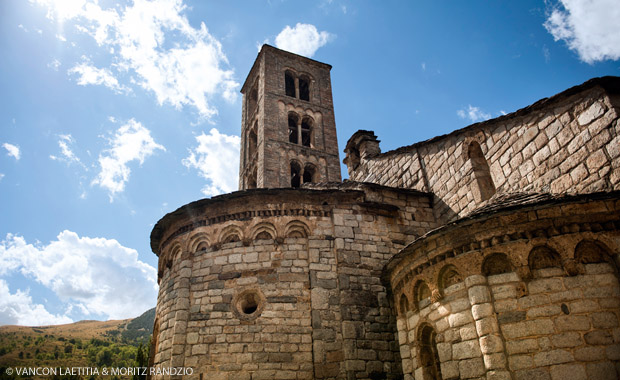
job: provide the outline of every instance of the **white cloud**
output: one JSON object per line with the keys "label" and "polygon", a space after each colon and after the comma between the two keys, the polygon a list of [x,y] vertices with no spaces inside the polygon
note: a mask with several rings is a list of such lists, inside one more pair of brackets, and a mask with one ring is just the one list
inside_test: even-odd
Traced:
{"label": "white cloud", "polygon": [[583,62],[592,63],[609,59],[614,60],[620,59],[620,9],[617,0],[560,0],[561,5],[557,4],[552,11],[544,25],[548,32],[552,34],[556,41],[561,40],[565,41],[570,49],[576,51]]}
{"label": "white cloud", "polygon": [[78,84],[83,86],[90,85],[103,85],[111,89],[117,93],[130,92],[130,89],[124,86],[120,85],[118,81],[108,69],[99,69],[86,62],[83,62],[71,68],[68,72],[70,74],[75,74],[79,75]]}
{"label": "white cloud", "polygon": [[48,63],[47,67],[54,69],[52,70],[58,71],[59,67],[61,66],[61,62],[57,59],[54,59],[52,62]]}
{"label": "white cloud", "polygon": [[65,162],[69,164],[75,163],[80,165],[85,168],[78,157],[76,156],[70,146],[75,142],[72,136],[69,134],[67,135],[59,135],[58,144],[61,151],[61,156],[50,155],[50,158],[53,160]]}
{"label": "white cloud", "polygon": [[468,119],[473,122],[483,121],[491,118],[490,114],[483,111],[480,108],[468,105],[467,109],[462,109],[457,111],[458,116],[463,119]]}
{"label": "white cloud", "polygon": [[152,137],[149,130],[133,119],[131,119],[124,125],[119,128],[114,137],[110,140],[111,148],[100,154],[98,160],[101,167],[101,171],[92,183],[100,186],[108,190],[111,202],[116,193],[122,192],[129,177],[131,170],[128,165],[132,161],[138,161],[141,165],[146,158],[153,154],[158,149],[166,151],[164,147],[156,143]]}
{"label": "white cloud", "polygon": [[21,156],[21,154],[19,146],[8,143],[4,143],[2,146],[7,150],[8,155],[13,157],[17,160],[19,160]]}
{"label": "white cloud", "polygon": [[6,176],[2,173],[0,173],[0,181]]}
{"label": "white cloud", "polygon": [[[57,239],[44,246],[37,246],[27,243],[23,237],[8,234],[5,240],[0,243],[0,275],[18,271],[27,278],[31,278],[51,290],[63,301],[69,304],[69,308],[76,307],[89,314],[104,316],[110,319],[122,319],[135,316],[136,314],[153,306],[157,297],[156,269],[138,259],[137,251],[123,246],[114,239],[80,237],[74,232],[65,230],[58,235]],[[37,318],[57,318],[63,320],[67,317],[50,316],[41,305],[34,305],[25,292],[18,291],[5,302],[5,294],[11,296],[5,284],[4,290],[0,282],[0,319],[10,318],[14,310],[23,310],[25,314],[18,316],[27,324],[41,324]],[[20,304],[16,298],[23,299]]]}
{"label": "white cloud", "polygon": [[239,156],[240,138],[237,136],[231,136],[219,133],[218,129],[212,128],[208,135],[202,134],[196,138],[199,145],[193,150],[189,150],[190,155],[182,161],[185,166],[189,168],[194,168],[198,170],[200,176],[210,181],[201,191],[207,196],[211,196],[229,192],[236,190],[238,185]]}
{"label": "white cloud", "polygon": [[297,23],[294,29],[287,25],[276,37],[275,43],[278,48],[285,50],[308,57],[312,57],[319,48],[323,46],[335,36],[325,31],[319,32],[314,25],[308,24]]}
{"label": "white cloud", "polygon": [[67,316],[54,315],[48,312],[43,305],[33,303],[28,291],[17,290],[14,294],[11,294],[8,285],[4,280],[0,279],[0,325],[13,325],[36,326],[58,324],[64,324],[73,322],[73,320]]}
{"label": "white cloud", "polygon": [[[137,0],[125,7],[104,9],[95,1],[78,0],[73,2],[61,2],[50,0],[36,0],[48,8],[48,17],[62,23],[71,20],[80,22],[76,29],[91,36],[105,52],[112,55],[113,66],[106,72],[96,71],[99,75],[86,83],[107,85],[115,82],[104,79],[137,76],[135,83],[145,89],[153,92],[160,104],[169,104],[177,108],[194,106],[202,118],[208,119],[217,114],[217,110],[212,104],[212,96],[219,95],[229,101],[235,101],[239,84],[234,79],[234,72],[227,68],[228,62],[217,39],[210,35],[204,23],[197,29],[192,27],[187,19],[182,13],[186,8],[181,0],[159,0],[155,1]],[[93,75],[93,67],[81,67]],[[126,83],[134,83],[129,78]]]}

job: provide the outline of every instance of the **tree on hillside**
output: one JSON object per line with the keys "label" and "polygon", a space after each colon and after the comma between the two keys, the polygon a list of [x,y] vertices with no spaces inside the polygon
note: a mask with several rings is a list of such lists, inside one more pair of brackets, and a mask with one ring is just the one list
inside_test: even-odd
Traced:
{"label": "tree on hillside", "polygon": [[[142,368],[142,367],[146,368],[148,365],[148,352],[146,352],[146,348],[144,348],[141,342],[136,352],[135,367]],[[133,375],[132,380],[141,380],[146,379],[146,375]]]}

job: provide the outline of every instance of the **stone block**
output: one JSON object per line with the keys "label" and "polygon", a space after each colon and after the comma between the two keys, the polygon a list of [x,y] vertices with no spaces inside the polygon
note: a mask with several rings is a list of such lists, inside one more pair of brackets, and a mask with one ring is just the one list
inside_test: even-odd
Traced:
{"label": "stone block", "polygon": [[490,316],[476,321],[476,329],[479,336],[484,336],[489,334],[498,333],[499,329],[495,316]]}
{"label": "stone block", "polygon": [[457,361],[450,361],[446,362],[442,362],[440,366],[442,377],[445,380],[459,379],[459,362]]}
{"label": "stone block", "polygon": [[551,380],[568,380],[566,379],[575,380],[588,380],[586,373],[585,366],[582,364],[563,364],[561,365],[555,365],[550,368]]}
{"label": "stone block", "polygon": [[539,347],[536,339],[530,338],[531,339],[511,340],[506,342],[506,350],[509,355],[524,353],[529,353],[538,351]]}
{"label": "stone block", "polygon": [[478,338],[477,332],[474,324],[473,323],[471,324],[460,328],[459,333],[460,336],[462,341],[474,339]]}
{"label": "stone block", "polygon": [[595,331],[589,332],[584,335],[584,338],[587,344],[594,345],[607,345],[613,343],[614,339],[612,335],[609,332],[597,330],[599,331]]}
{"label": "stone block", "polygon": [[615,345],[608,346],[606,349],[607,358],[614,361],[619,361],[620,359],[620,344],[613,344]]}
{"label": "stone block", "polygon": [[440,362],[444,362],[452,360],[452,344],[450,343],[437,343],[437,350]]}
{"label": "stone block", "polygon": [[524,311],[511,311],[507,312],[501,313],[497,316],[498,323],[501,324],[511,323],[523,321],[526,319],[526,312]]}
{"label": "stone block", "polygon": [[560,348],[573,347],[581,346],[584,342],[579,333],[575,332],[568,332],[564,333],[561,333],[551,336],[551,340],[554,347]]}
{"label": "stone block", "polygon": [[569,315],[565,316],[560,316],[555,319],[555,323],[558,331],[586,331],[590,329],[590,320],[587,316],[579,315]]}
{"label": "stone block", "polygon": [[462,312],[450,314],[448,317],[448,320],[450,327],[457,327],[465,325],[474,321],[472,316],[470,310],[467,310]]}
{"label": "stone block", "polygon": [[506,358],[504,353],[494,353],[492,354],[484,355],[483,358],[486,370],[491,370],[506,369]]}
{"label": "stone block", "polygon": [[595,313],[591,315],[593,327],[599,329],[604,329],[616,327],[618,326],[618,318],[616,314],[611,312],[601,312],[599,313]]}
{"label": "stone block", "polygon": [[471,341],[460,342],[452,345],[452,356],[454,360],[458,360],[463,359],[479,357],[482,355],[479,344],[478,340],[469,340]]}
{"label": "stone block", "polygon": [[487,380],[512,380],[512,377],[509,371],[501,370],[492,370],[487,372],[486,377]]}
{"label": "stone block", "polygon": [[493,305],[489,303],[473,305],[471,309],[474,320],[478,320],[489,316],[493,314]]}
{"label": "stone block", "polygon": [[487,279],[489,285],[496,285],[511,282],[516,282],[520,281],[519,276],[514,272],[510,272],[506,273],[489,276]]}
{"label": "stone block", "polygon": [[549,351],[541,352],[534,355],[534,362],[537,367],[540,367],[565,363],[572,362],[574,361],[574,357],[569,351],[558,349]]}
{"label": "stone block", "polygon": [[581,361],[594,361],[603,360],[607,357],[605,351],[603,347],[595,347],[589,346],[591,347],[584,347],[578,348],[574,350],[574,356],[576,360]]}
{"label": "stone block", "polygon": [[485,276],[481,275],[473,275],[466,278],[465,279],[465,284],[467,288],[469,288],[475,285],[487,284],[487,279]]}
{"label": "stone block", "polygon": [[588,124],[604,114],[605,110],[604,106],[599,102],[595,102],[586,110],[579,115],[577,119],[579,125],[583,126]]}
{"label": "stone block", "polygon": [[484,375],[486,371],[484,367],[484,362],[483,364],[482,358],[476,358],[472,359],[463,360],[459,361],[459,371],[461,379],[468,379],[478,377]]}
{"label": "stone block", "polygon": [[493,353],[502,352],[504,348],[503,347],[503,343],[501,338],[497,335],[489,335],[482,337],[479,341],[481,350],[483,354],[489,354]]}
{"label": "stone block", "polygon": [[515,372],[515,380],[550,380],[551,378],[548,369],[540,369],[527,369]]}
{"label": "stone block", "polygon": [[586,366],[586,370],[587,378],[591,380],[616,380],[620,377],[620,373],[617,372],[615,367],[612,362],[606,361],[607,362],[593,363],[588,363]]}
{"label": "stone block", "polygon": [[488,287],[484,285],[478,285],[472,287],[468,289],[468,293],[470,302],[473,305],[484,303],[488,303],[491,302],[491,296]]}
{"label": "stone block", "polygon": [[545,278],[543,279],[536,279],[529,282],[528,287],[529,293],[533,295],[535,294],[542,293],[555,292],[563,290],[563,284],[561,279],[555,278]]}
{"label": "stone block", "polygon": [[533,368],[534,364],[532,356],[528,355],[510,355],[508,359],[509,367],[512,371],[517,371],[522,369]]}

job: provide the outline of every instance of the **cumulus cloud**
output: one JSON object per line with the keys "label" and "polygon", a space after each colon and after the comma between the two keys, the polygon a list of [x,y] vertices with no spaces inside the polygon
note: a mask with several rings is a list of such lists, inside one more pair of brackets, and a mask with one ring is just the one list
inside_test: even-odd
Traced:
{"label": "cumulus cloud", "polygon": [[576,51],[583,62],[592,63],[609,59],[614,60],[620,59],[620,12],[617,0],[561,0],[554,7],[544,24],[548,32],[552,34],[556,41],[561,40],[565,42],[571,50]]}
{"label": "cumulus cloud", "polygon": [[468,119],[472,122],[476,122],[486,120],[491,118],[491,114],[487,113],[483,111],[478,107],[473,106],[469,105],[466,109],[462,109],[457,111],[458,116],[463,119]]}
{"label": "cumulus cloud", "polygon": [[83,62],[71,68],[68,72],[70,74],[77,74],[78,78],[77,83],[82,86],[91,85],[103,85],[111,89],[117,93],[123,93],[130,92],[129,88],[120,84],[111,72],[107,69],[100,69],[93,66],[87,62]]}
{"label": "cumulus cloud", "polygon": [[122,192],[129,178],[131,171],[128,164],[133,161],[138,161],[141,165],[146,158],[152,155],[157,150],[166,150],[163,146],[156,143],[152,137],[149,130],[140,123],[132,119],[119,128],[110,142],[111,148],[100,154],[98,159],[101,169],[101,171],[92,183],[107,189],[110,195],[110,201],[112,201],[116,193]]}
{"label": "cumulus cloud", "polygon": [[311,58],[319,48],[323,46],[333,38],[333,35],[325,31],[318,32],[317,28],[314,25],[308,24],[297,23],[294,29],[287,25],[276,37],[275,43],[278,48]]}
{"label": "cumulus cloud", "polygon": [[8,143],[5,143],[1,146],[6,150],[8,155],[15,158],[16,160],[20,160],[21,154],[19,146]]}
{"label": "cumulus cloud", "polygon": [[218,129],[212,128],[208,135],[202,134],[196,137],[198,144],[196,148],[189,150],[190,154],[182,161],[185,166],[189,168],[196,168],[201,176],[210,182],[201,190],[207,196],[212,196],[237,190],[238,180],[240,139],[238,136],[231,136],[219,133]]}
{"label": "cumulus cloud", "polygon": [[60,324],[73,323],[72,319],[65,315],[54,315],[48,312],[43,305],[33,303],[28,291],[24,291],[18,290],[12,294],[9,289],[8,285],[4,280],[0,279],[0,325],[17,325],[34,326]]}
{"label": "cumulus cloud", "polygon": [[[145,310],[153,306],[157,297],[156,269],[138,259],[137,251],[123,246],[117,241],[113,239],[81,237],[74,232],[65,230],[59,234],[55,240],[46,245],[40,246],[27,243],[23,237],[8,234],[0,244],[0,276],[16,271],[50,289],[63,301],[68,304],[70,309],[74,307],[87,314],[114,319],[121,319],[133,317],[141,310]],[[26,292],[19,290],[11,296],[7,284],[0,281],[0,321],[17,319],[18,324],[41,324],[70,322],[67,316],[55,316],[48,313],[42,305],[34,304]]]}
{"label": "cumulus cloud", "polygon": [[[114,65],[104,71],[90,66],[86,67],[79,65],[73,68],[86,83],[104,85],[116,90],[114,83],[122,83],[118,78],[129,77],[129,83],[134,83],[155,94],[159,104],[169,104],[177,108],[188,106],[195,107],[201,117],[208,119],[217,114],[217,110],[212,104],[212,96],[219,95],[230,102],[237,98],[236,90],[239,85],[234,79],[234,71],[228,68],[228,62],[219,41],[209,33],[204,22],[197,28],[192,27],[186,17],[182,14],[186,7],[181,0],[158,0],[154,1],[136,0],[128,6],[104,9],[96,1],[82,0],[63,2],[48,0],[35,0],[48,8],[48,18],[61,22],[75,21],[81,23],[75,26],[77,30],[92,37],[106,54],[111,54]],[[84,78],[83,72],[90,74],[90,81]]]}

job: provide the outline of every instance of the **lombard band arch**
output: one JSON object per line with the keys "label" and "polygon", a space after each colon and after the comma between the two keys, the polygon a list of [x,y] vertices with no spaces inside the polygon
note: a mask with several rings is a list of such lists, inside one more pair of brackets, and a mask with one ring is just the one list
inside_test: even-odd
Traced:
{"label": "lombard band arch", "polygon": [[488,276],[506,273],[512,272],[513,268],[509,259],[504,253],[493,253],[484,258],[482,265],[482,275]]}
{"label": "lombard band arch", "polygon": [[309,230],[308,226],[304,223],[300,221],[291,221],[286,225],[285,230],[285,238],[307,238],[309,234]]}
{"label": "lombard band arch", "polygon": [[251,234],[253,240],[267,240],[274,239],[277,235],[275,227],[271,223],[263,222],[256,225],[253,229],[252,236]]}
{"label": "lombard band arch", "polygon": [[221,231],[219,240],[220,244],[224,244],[229,243],[243,241],[243,231],[238,226],[234,225],[229,225]]}
{"label": "lombard band arch", "polygon": [[204,232],[198,232],[191,236],[189,242],[187,251],[191,253],[196,253],[202,251],[206,251],[209,246],[211,245],[208,234]]}

